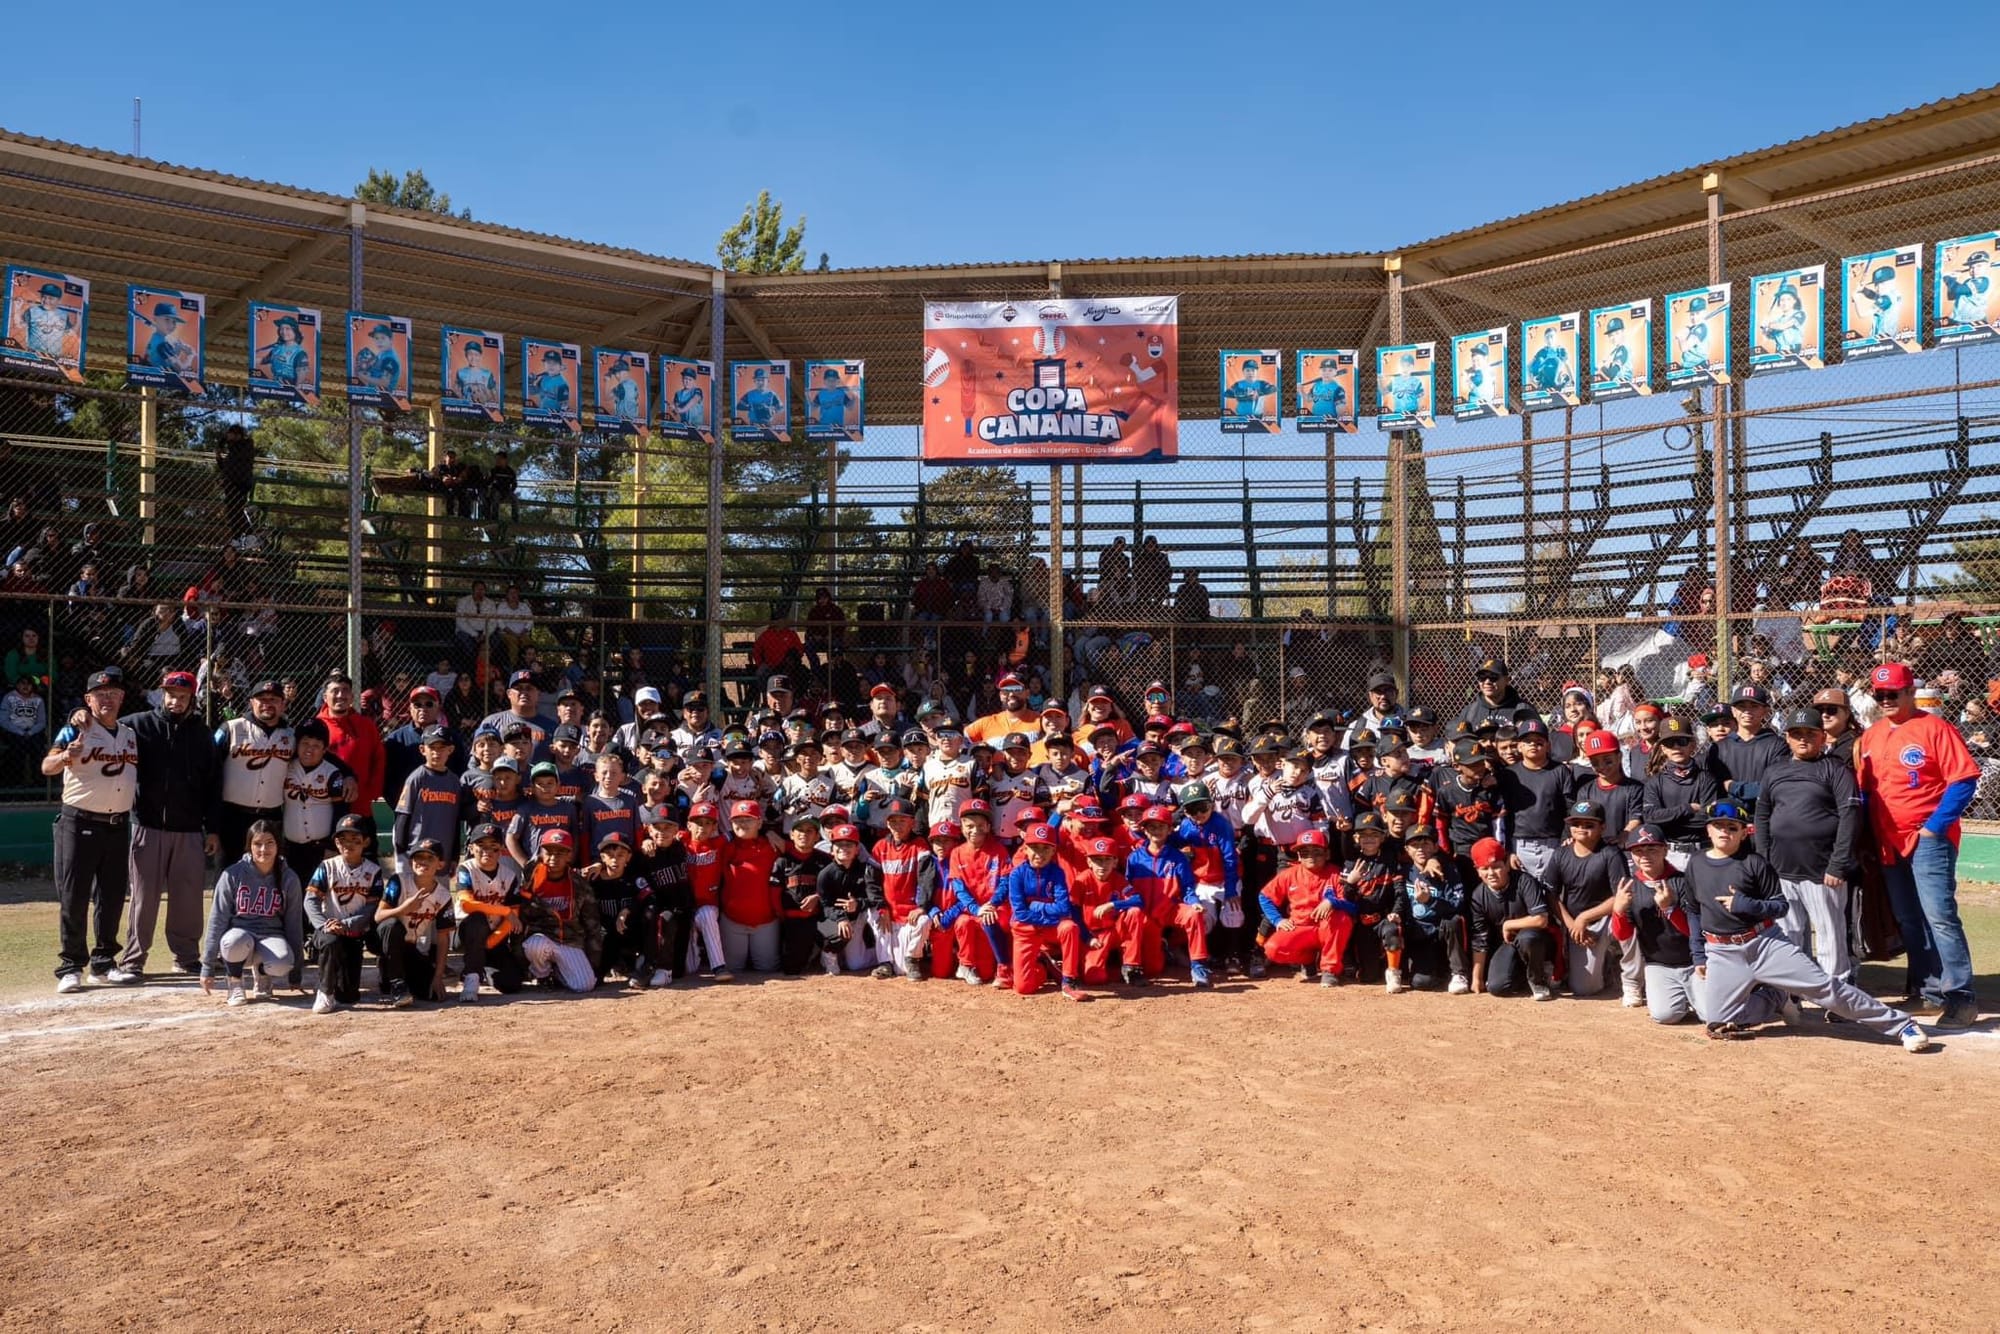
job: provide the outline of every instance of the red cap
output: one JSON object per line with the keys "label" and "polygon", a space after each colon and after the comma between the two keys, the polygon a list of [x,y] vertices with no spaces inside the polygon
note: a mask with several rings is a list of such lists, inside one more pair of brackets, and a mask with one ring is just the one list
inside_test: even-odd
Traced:
{"label": "red cap", "polygon": [[1911,688],[1915,683],[1913,672],[1908,665],[1896,661],[1877,666],[1870,675],[1870,686],[1876,689],[1899,691]]}
{"label": "red cap", "polygon": [[1119,804],[1119,811],[1135,810],[1144,811],[1152,804],[1148,797],[1140,793],[1132,793],[1123,798]]}
{"label": "red cap", "polygon": [[1174,722],[1169,716],[1155,714],[1147,717],[1144,721],[1143,730],[1149,730],[1156,727],[1165,730],[1171,728]]}
{"label": "red cap", "polygon": [[1037,846],[1055,846],[1055,829],[1044,823],[1037,823],[1028,827],[1023,836],[1023,842],[1028,845]]}
{"label": "red cap", "polygon": [[1164,681],[1156,680],[1146,685],[1144,695],[1163,694],[1171,694]]}
{"label": "red cap", "polygon": [[538,849],[550,847],[573,848],[573,842],[571,835],[567,831],[560,829],[553,829],[542,834],[538,843]]}
{"label": "red cap", "polygon": [[929,835],[930,839],[935,840],[943,839],[953,841],[960,841],[962,837],[959,827],[954,823],[947,821],[942,821],[935,824],[930,828]]}
{"label": "red cap", "polygon": [[1505,847],[1497,839],[1483,838],[1472,844],[1469,855],[1476,868],[1483,868],[1506,864],[1508,857]]}
{"label": "red cap", "polygon": [[196,677],[191,673],[183,671],[175,671],[165,674],[162,682],[163,688],[194,690],[197,686]]}
{"label": "red cap", "polygon": [[1325,849],[1329,847],[1328,837],[1324,829],[1312,828],[1301,833],[1295,841],[1293,847],[1314,847]]}
{"label": "red cap", "polygon": [[1704,653],[1695,653],[1688,658],[1687,664],[1690,669],[1707,667],[1711,665],[1710,656]]}
{"label": "red cap", "polygon": [[1620,746],[1616,735],[1602,728],[1593,730],[1583,739],[1582,752],[1586,757],[1618,754]]}
{"label": "red cap", "polygon": [[1040,807],[1031,805],[1023,810],[1018,817],[1018,823],[1022,825],[1040,824],[1046,822],[1048,813]]}
{"label": "red cap", "polygon": [[1118,845],[1108,838],[1098,838],[1087,844],[1086,853],[1087,857],[1115,857],[1119,854]]}
{"label": "red cap", "polygon": [[850,842],[859,843],[861,839],[859,830],[853,824],[840,824],[833,827],[827,835],[828,841],[832,843]]}
{"label": "red cap", "polygon": [[1025,686],[1020,677],[1014,674],[1010,673],[999,679],[996,689],[1001,690],[1025,690]]}
{"label": "red cap", "polygon": [[1168,737],[1186,735],[1196,735],[1198,730],[1191,721],[1175,721],[1168,729]]}
{"label": "red cap", "polygon": [[991,819],[991,808],[989,803],[982,799],[974,798],[964,802],[960,805],[958,813],[960,817],[976,815]]}
{"label": "red cap", "polygon": [[416,686],[409,692],[408,699],[413,702],[421,698],[427,698],[433,701],[439,700],[439,693],[429,685],[425,684]]}
{"label": "red cap", "polygon": [[1154,804],[1146,807],[1142,817],[1142,823],[1150,823],[1159,822],[1174,823],[1177,818],[1174,811],[1166,805]]}
{"label": "red cap", "polygon": [[716,803],[705,801],[694,804],[689,811],[689,819],[717,819],[719,814]]}
{"label": "red cap", "polygon": [[752,818],[761,820],[764,815],[764,809],[760,802],[753,800],[741,800],[732,804],[730,808],[730,815],[732,819],[741,818]]}

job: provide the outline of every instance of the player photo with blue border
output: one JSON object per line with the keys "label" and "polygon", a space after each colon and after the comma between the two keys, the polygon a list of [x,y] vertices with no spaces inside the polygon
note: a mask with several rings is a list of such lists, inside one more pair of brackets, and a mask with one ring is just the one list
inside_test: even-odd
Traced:
{"label": "player photo with blue border", "polygon": [[410,407],[412,325],[407,318],[349,312],[347,316],[347,395],[351,403],[359,406],[407,411]]}
{"label": "player photo with blue border", "polygon": [[1524,408],[1529,410],[1561,406],[1577,406],[1581,401],[1579,369],[1582,320],[1580,311],[1524,321],[1522,328],[1523,340],[1521,394]]}
{"label": "player photo with blue border", "polygon": [[205,301],[203,296],[172,289],[132,285],[128,287],[128,335],[127,384],[197,397],[204,393],[205,366],[204,347]]}
{"label": "player photo with blue border", "polygon": [[1300,433],[1351,433],[1358,430],[1358,349],[1301,349],[1296,355],[1297,412],[1295,426]]}
{"label": "player photo with blue border", "polygon": [[1384,430],[1433,427],[1435,419],[1435,342],[1376,348],[1377,426]]}
{"label": "player photo with blue border", "polygon": [[593,350],[597,429],[603,432],[644,435],[648,433],[650,413],[651,363],[649,354],[641,351],[598,348]]}
{"label": "player photo with blue border", "polygon": [[523,421],[529,424],[547,426],[573,434],[580,432],[581,397],[580,388],[581,349],[575,344],[525,337],[521,340],[523,383]]}
{"label": "player photo with blue border", "polygon": [[252,399],[279,402],[308,409],[317,409],[320,399],[322,313],[317,309],[267,303],[250,304],[248,392]]}
{"label": "player photo with blue border", "polygon": [[1275,349],[1227,349],[1219,353],[1220,385],[1219,427],[1225,433],[1269,434],[1279,432],[1281,408],[1281,353]]}
{"label": "player photo with blue border", "polygon": [[2000,232],[1987,232],[1939,242],[1936,248],[1934,305],[1935,345],[1941,347],[1958,346],[2000,338],[2000,292],[1995,292],[1994,261],[2000,254]]}
{"label": "player photo with blue border", "polygon": [[806,436],[808,440],[857,442],[863,438],[865,419],[864,407],[865,363],[859,360],[808,360],[804,366],[806,409]]}
{"label": "player photo with blue border", "polygon": [[731,386],[731,433],[737,441],[788,443],[790,439],[789,362],[785,360],[737,361],[729,363]]}
{"label": "player photo with blue border", "polygon": [[0,362],[12,368],[54,372],[75,383],[82,383],[86,352],[90,284],[85,278],[15,266],[5,270],[4,320],[0,320]]}
{"label": "player photo with blue border", "polygon": [[1796,369],[1820,370],[1824,365],[1824,264],[1754,277],[1750,283],[1750,366],[1753,373],[1768,373]]}
{"label": "player photo with blue border", "polygon": [[1849,362],[1896,353],[1922,352],[1923,245],[1910,245],[1842,259],[1842,359]]}
{"label": "player photo with blue border", "polygon": [[1730,312],[1731,284],[1725,283],[1668,294],[1665,305],[1669,355],[1666,380],[1673,387],[1707,384],[1726,384],[1730,382]]}
{"label": "player photo with blue border", "polygon": [[439,406],[445,417],[497,424],[504,420],[504,334],[492,331],[446,326],[441,331],[440,357],[441,371]]}
{"label": "player photo with blue border", "polygon": [[1506,391],[1508,372],[1507,329],[1502,326],[1454,336],[1451,341],[1453,356],[1453,415],[1456,420],[1467,421],[1509,415]]}
{"label": "player photo with blue border", "polygon": [[714,439],[714,365],[707,361],[665,356],[659,358],[660,383],[658,433],[661,437],[707,443]]}

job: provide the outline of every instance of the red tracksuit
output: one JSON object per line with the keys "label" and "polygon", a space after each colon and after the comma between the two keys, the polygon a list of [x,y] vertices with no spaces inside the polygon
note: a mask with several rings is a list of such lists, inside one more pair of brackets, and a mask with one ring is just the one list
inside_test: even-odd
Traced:
{"label": "red tracksuit", "polygon": [[1142,968],[1148,921],[1144,896],[1131,886],[1122,872],[1115,869],[1107,880],[1100,880],[1088,870],[1072,880],[1072,900],[1090,937],[1083,958],[1083,981],[1100,984],[1109,980],[1110,950],[1119,948],[1122,965]]}
{"label": "red tracksuit", "polygon": [[[1266,921],[1275,928],[1263,945],[1268,959],[1280,965],[1302,965],[1316,960],[1320,971],[1339,974],[1342,958],[1355,921],[1339,900],[1339,869],[1328,862],[1316,871],[1299,862],[1282,870],[1261,893],[1262,907]],[[1333,902],[1336,908],[1322,921],[1314,921],[1314,914],[1322,902]]]}
{"label": "red tracksuit", "polygon": [[978,912],[990,903],[999,915],[996,930],[1004,934],[1008,926],[1008,911],[1000,886],[1011,869],[1011,856],[998,840],[989,836],[982,845],[962,844],[951,852],[946,871],[947,901],[938,924],[949,929],[958,962],[973,968],[983,980],[997,979],[1003,986],[1012,983],[1012,972],[1008,962],[999,959]]}

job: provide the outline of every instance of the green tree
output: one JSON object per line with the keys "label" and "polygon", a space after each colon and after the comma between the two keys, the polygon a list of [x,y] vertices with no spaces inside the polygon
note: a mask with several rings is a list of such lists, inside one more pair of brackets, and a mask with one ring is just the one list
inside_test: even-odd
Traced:
{"label": "green tree", "polygon": [[[1961,540],[1952,544],[1950,559],[1953,569],[1927,576],[1926,585],[1929,590],[1977,604],[2000,603],[2000,538],[1981,537]],[[1982,521],[1991,522],[1993,516],[1981,515]]]}
{"label": "green tree", "polygon": [[[779,274],[802,272],[805,262],[804,242],[806,219],[803,214],[789,227],[785,227],[782,202],[772,200],[769,190],[761,190],[755,201],[746,206],[740,220],[723,232],[717,247],[717,255],[722,267],[731,272],[758,274]],[[822,271],[828,266],[823,252],[820,259]]]}
{"label": "green tree", "polygon": [[398,207],[466,219],[472,216],[469,208],[453,213],[450,194],[437,191],[421,169],[412,169],[399,178],[392,172],[371,167],[365,180],[354,189],[354,197],[362,202]]}

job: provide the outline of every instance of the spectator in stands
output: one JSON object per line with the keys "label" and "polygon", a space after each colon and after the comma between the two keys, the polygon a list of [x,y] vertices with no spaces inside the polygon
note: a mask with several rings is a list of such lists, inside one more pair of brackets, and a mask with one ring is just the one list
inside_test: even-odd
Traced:
{"label": "spectator in stands", "polygon": [[19,785],[39,786],[39,759],[48,745],[48,712],[46,702],[32,675],[23,674],[14,678],[14,688],[0,699],[0,741],[5,744],[6,770],[0,781],[11,787]]}
{"label": "spectator in stands", "polygon": [[16,551],[30,548],[39,534],[39,526],[33,518],[28,498],[24,495],[15,495],[10,502],[5,516],[0,518],[0,552],[5,554],[10,564]]}
{"label": "spectator in stands", "polygon": [[[94,641],[102,638],[109,623],[109,608],[103,600],[109,595],[103,586],[99,565],[86,564],[68,591],[69,599],[64,608],[72,628],[76,633]],[[107,656],[100,648],[98,657]]]}
{"label": "spectator in stands", "polygon": [[231,424],[220,433],[215,446],[215,467],[223,493],[225,517],[234,535],[246,534],[253,529],[248,511],[253,499],[256,457],[254,440],[242,424]]}
{"label": "spectator in stands", "polygon": [[227,603],[240,603],[248,600],[251,593],[250,569],[244,564],[240,551],[233,545],[225,545],[221,549],[216,562],[204,575],[199,586],[205,595],[212,600]]}
{"label": "spectator in stands", "polygon": [[488,711],[474,675],[468,671],[457,675],[450,691],[445,694],[443,702],[444,715],[448,725],[457,731],[468,735]]}
{"label": "spectator in stands", "polygon": [[1099,554],[1097,572],[1097,584],[1100,589],[1122,587],[1131,578],[1131,562],[1128,552],[1125,538],[1121,535]]}
{"label": "spectator in stands", "polygon": [[1011,619],[1014,599],[1013,585],[999,565],[989,565],[984,576],[978,581],[977,598],[981,619],[988,624],[1005,623]]}
{"label": "spectator in stands", "polygon": [[1048,641],[1045,627],[1050,621],[1050,571],[1046,560],[1039,556],[1031,558],[1026,573],[1017,584],[1017,598],[1020,619],[1035,630],[1034,643],[1038,648],[1045,649]]}
{"label": "spectator in stands", "polygon": [[94,521],[85,523],[81,539],[72,546],[64,562],[59,568],[59,577],[50,581],[53,586],[67,587],[75,581],[85,564],[96,563],[101,566],[109,562],[110,556],[106,543],[107,536],[102,523]]}
{"label": "spectator in stands", "polygon": [[1175,593],[1174,612],[1176,618],[1184,623],[1210,620],[1210,603],[1209,594],[1197,571],[1190,569],[1186,574],[1183,583]]}
{"label": "spectator in stands", "polygon": [[450,655],[442,655],[438,659],[434,670],[427,675],[424,682],[436,694],[440,701],[453,690],[460,674],[453,666]]}
{"label": "spectator in stands", "polygon": [[25,559],[29,560],[38,578],[44,582],[67,565],[68,554],[58,529],[52,525],[45,525],[34,543],[9,553],[8,562],[11,567]]}
{"label": "spectator in stands", "polygon": [[948,560],[943,572],[945,578],[950,584],[957,598],[963,598],[976,592],[980,571],[980,562],[973,541],[969,539],[962,539],[957,550]]}
{"label": "spectator in stands", "polygon": [[1967,626],[1962,613],[1953,612],[1945,615],[1936,630],[1927,640],[1916,664],[1918,676],[1942,688],[1948,702],[1961,708],[1966,701],[1984,696],[1991,673],[1989,655],[1974,632]]}
{"label": "spectator in stands", "polygon": [[1155,611],[1164,605],[1171,591],[1172,570],[1171,559],[1160,546],[1156,537],[1148,535],[1132,560],[1132,576],[1135,598],[1142,609]]}
{"label": "spectator in stands", "polygon": [[198,705],[200,700],[211,695],[239,700],[249,684],[248,676],[242,664],[226,651],[219,648],[204,659],[198,668],[196,685]]}
{"label": "spectator in stands", "polygon": [[190,651],[207,652],[212,635],[220,636],[220,618],[198,588],[189,588],[183,596],[179,632],[183,646]]}
{"label": "spectator in stands", "polygon": [[447,447],[433,475],[433,484],[444,498],[447,513],[459,517],[473,517],[475,508],[468,465],[460,458],[455,448]]}
{"label": "spectator in stands", "polygon": [[1995,725],[1992,708],[1984,698],[1975,696],[1966,700],[1959,715],[1958,729],[1980,770],[1973,804],[1968,810],[1968,817],[1990,819],[2000,816],[2000,726]]}
{"label": "spectator in stands", "polygon": [[844,643],[845,612],[834,600],[830,587],[821,586],[815,591],[813,603],[808,609],[805,619],[814,642],[813,647],[830,655],[840,653]]}
{"label": "spectator in stands", "polygon": [[492,621],[495,645],[501,665],[510,670],[518,665],[534,629],[535,620],[532,606],[523,600],[521,586],[515,582],[509,582],[502,600],[492,611]]}
{"label": "spectator in stands", "polygon": [[805,645],[790,623],[789,616],[781,610],[754,640],[750,652],[750,662],[756,674],[760,693],[769,677],[775,674],[789,677],[803,674]]}
{"label": "spectator in stands", "polygon": [[135,564],[128,568],[115,594],[118,599],[146,601],[154,596],[150,568],[143,564]]}
{"label": "spectator in stands", "polygon": [[[935,622],[943,620],[949,615],[954,598],[951,582],[942,574],[936,561],[928,560],[923,574],[912,589],[911,606],[913,619],[922,622]],[[934,638],[927,637],[926,642],[934,644]]]}
{"label": "spectator in stands", "polygon": [[154,606],[149,616],[138,622],[126,638],[124,657],[127,668],[140,680],[155,679],[182,656],[180,624],[175,608],[169,604],[161,603]]}
{"label": "spectator in stands", "polygon": [[501,503],[506,503],[510,521],[518,522],[517,474],[506,449],[496,450],[494,459],[488,471],[485,490],[486,499],[484,517],[498,520]]}
{"label": "spectator in stands", "polygon": [[4,681],[15,684],[24,675],[32,676],[39,692],[46,693],[50,685],[51,674],[49,662],[43,650],[41,632],[33,626],[22,628],[17,645],[7,653],[4,662]]}
{"label": "spectator in stands", "polygon": [[483,580],[474,579],[470,592],[456,603],[455,640],[463,667],[471,667],[486,651],[494,626],[494,616],[498,603],[487,596],[487,586]]}

